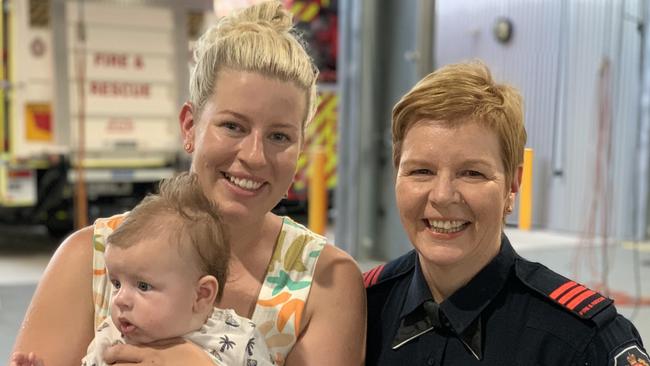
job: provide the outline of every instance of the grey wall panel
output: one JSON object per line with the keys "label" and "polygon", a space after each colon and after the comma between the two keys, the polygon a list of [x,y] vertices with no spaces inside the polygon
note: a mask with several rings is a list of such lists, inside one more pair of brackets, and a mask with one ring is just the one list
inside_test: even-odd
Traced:
{"label": "grey wall panel", "polygon": [[[540,197],[548,195],[552,173],[553,138],[556,126],[556,102],[554,97],[558,91],[559,55],[561,24],[561,3],[557,2],[551,4],[539,1],[437,1],[436,59],[438,66],[467,59],[479,58],[488,64],[497,80],[505,81],[520,89],[525,99],[525,119],[529,138],[527,146],[535,149],[534,182],[535,191],[534,222],[536,226],[546,225],[548,221],[548,204]],[[504,45],[497,42],[492,32],[495,22],[500,17],[508,17],[514,23],[514,35],[510,43]],[[516,221],[517,211],[510,218],[511,223]]]}
{"label": "grey wall panel", "polygon": [[[576,1],[548,0],[438,0],[436,4],[435,60],[438,66],[476,57],[483,59],[491,68],[496,78],[517,86],[524,96],[526,105],[526,125],[529,136],[528,146],[535,150],[534,175],[534,201],[533,222],[536,227],[580,233],[603,232],[622,238],[631,237],[634,231],[633,216],[640,203],[633,198],[638,184],[648,184],[635,178],[638,125],[639,66],[641,41],[636,23],[640,15],[640,1],[602,0]],[[599,73],[605,60],[610,61],[611,129],[605,129],[605,140],[599,143]],[[491,33],[497,17],[509,17],[514,24],[515,34],[509,45],[499,44]],[[597,160],[599,150],[604,160]]]}
{"label": "grey wall panel", "polygon": [[394,186],[394,170],[392,164],[391,116],[392,108],[402,96],[418,81],[416,56],[417,50],[418,2],[414,0],[382,0],[379,16],[379,23],[386,26],[378,29],[378,36],[384,46],[380,49],[377,62],[379,66],[381,82],[384,88],[379,94],[376,107],[378,111],[376,126],[382,126],[382,164],[380,180],[383,184],[379,188],[380,211],[376,214],[379,218],[376,224],[376,241],[374,257],[386,259],[395,258],[412,248],[402,228],[395,201]]}
{"label": "grey wall panel", "polygon": [[339,182],[336,188],[336,243],[358,258],[384,260],[398,256],[411,248],[401,226],[395,205],[393,172],[391,154],[391,108],[403,94],[413,86],[418,79],[416,66],[418,49],[417,39],[418,23],[418,7],[424,5],[417,0],[344,0],[340,2],[341,15],[341,32],[339,36],[341,51],[338,76],[341,89],[339,131],[339,164],[337,170]]}
{"label": "grey wall panel", "polygon": [[565,137],[564,141],[566,154],[563,158],[563,165],[561,175],[555,176],[552,182],[552,213],[549,223],[549,228],[581,232],[582,230],[592,231],[596,229],[587,227],[589,222],[596,223],[595,210],[603,202],[595,197],[594,184],[597,180],[595,163],[598,149],[598,83],[599,67],[604,59],[604,39],[611,27],[606,26],[605,18],[608,10],[604,1],[592,1],[591,4],[576,2],[569,2],[567,24],[565,57],[560,61],[566,69],[565,79],[561,81],[565,101],[564,106],[565,111],[563,121]]}
{"label": "grey wall panel", "polygon": [[612,206],[614,214],[612,223],[615,235],[633,239],[636,231],[635,216],[642,210],[645,205],[636,195],[638,184],[648,185],[647,179],[639,177],[638,164],[640,151],[638,135],[640,131],[639,120],[641,84],[641,45],[642,39],[639,24],[642,15],[641,0],[624,2],[625,6],[619,19],[621,28],[620,47],[613,55],[621,55],[617,64],[615,93],[616,97],[615,102],[614,132],[613,137],[614,144],[612,165],[614,169],[609,176],[613,179],[612,192]]}

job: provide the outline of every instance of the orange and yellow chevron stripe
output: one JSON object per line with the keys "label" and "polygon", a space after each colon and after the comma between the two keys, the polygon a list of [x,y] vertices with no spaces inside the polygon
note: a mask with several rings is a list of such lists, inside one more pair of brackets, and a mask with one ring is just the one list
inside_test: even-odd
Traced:
{"label": "orange and yellow chevron stripe", "polygon": [[321,1],[295,1],[291,6],[290,10],[294,15],[296,20],[300,22],[309,22],[313,20],[319,13],[321,8]]}
{"label": "orange and yellow chevron stripe", "polygon": [[325,149],[327,158],[325,171],[327,182],[327,187],[331,189],[336,186],[337,142],[337,117],[338,97],[335,92],[321,92],[319,95],[317,111],[312,121],[307,127],[305,134],[305,145],[303,151],[298,161],[296,177],[294,181],[293,190],[298,191],[305,190],[309,176],[309,153],[312,146],[320,146]]}

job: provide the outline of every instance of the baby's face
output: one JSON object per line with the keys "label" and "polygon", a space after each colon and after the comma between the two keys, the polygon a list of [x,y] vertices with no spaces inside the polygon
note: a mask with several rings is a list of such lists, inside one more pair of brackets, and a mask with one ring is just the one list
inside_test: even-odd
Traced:
{"label": "baby's face", "polygon": [[157,242],[161,239],[150,238],[139,242],[127,248],[108,245],[105,256],[108,275],[113,287],[111,303],[111,318],[130,344],[145,344],[164,339],[177,337],[190,332],[196,316],[193,311],[197,282],[199,277],[196,270],[182,257],[174,244]]}

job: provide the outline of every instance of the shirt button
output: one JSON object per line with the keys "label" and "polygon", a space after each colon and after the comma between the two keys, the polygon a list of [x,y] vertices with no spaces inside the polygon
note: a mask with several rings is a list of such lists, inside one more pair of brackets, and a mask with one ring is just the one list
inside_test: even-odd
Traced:
{"label": "shirt button", "polygon": [[435,364],[435,360],[433,358],[429,358],[428,360],[427,358],[427,365],[432,366]]}

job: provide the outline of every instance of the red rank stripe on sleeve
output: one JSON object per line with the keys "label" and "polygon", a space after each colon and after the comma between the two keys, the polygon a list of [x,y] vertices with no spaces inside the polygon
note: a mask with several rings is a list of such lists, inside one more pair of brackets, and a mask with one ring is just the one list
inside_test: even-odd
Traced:
{"label": "red rank stripe on sleeve", "polygon": [[364,284],[366,288],[373,286],[378,281],[380,273],[381,273],[385,265],[381,265],[376,267],[368,271],[363,274]]}
{"label": "red rank stripe on sleeve", "polygon": [[[592,290],[585,287],[573,281],[568,281],[549,293],[549,297],[566,308],[575,312],[580,316],[584,316],[597,305],[606,299],[606,298]],[[587,304],[579,308],[577,307],[587,301],[589,301]]]}

